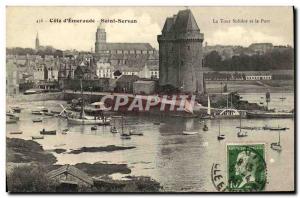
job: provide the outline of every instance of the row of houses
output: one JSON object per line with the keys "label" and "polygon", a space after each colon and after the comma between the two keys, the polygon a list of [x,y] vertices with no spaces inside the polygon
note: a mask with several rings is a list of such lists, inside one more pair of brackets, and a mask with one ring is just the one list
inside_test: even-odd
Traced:
{"label": "row of houses", "polygon": [[[6,64],[7,72],[7,92],[9,95],[18,94],[20,90],[22,92],[30,88],[49,88],[58,89],[59,81],[73,80],[77,80],[80,78],[85,80],[110,79],[117,79],[123,75],[127,76],[131,75],[146,79],[159,79],[159,72],[158,59],[152,54],[148,54],[138,58],[141,61],[131,60],[123,61],[124,64],[112,64],[114,61],[102,59],[90,53],[81,55],[61,57],[45,56],[45,57],[29,55],[25,56],[7,56]],[[56,82],[57,86],[53,86]]]}
{"label": "row of houses", "polygon": [[293,70],[274,70],[272,71],[242,71],[238,72],[234,71],[217,71],[219,72],[213,71],[206,71],[204,72],[204,76],[205,80],[211,81],[226,80],[234,81],[239,80],[251,81],[264,80],[293,80],[294,78],[294,74]]}

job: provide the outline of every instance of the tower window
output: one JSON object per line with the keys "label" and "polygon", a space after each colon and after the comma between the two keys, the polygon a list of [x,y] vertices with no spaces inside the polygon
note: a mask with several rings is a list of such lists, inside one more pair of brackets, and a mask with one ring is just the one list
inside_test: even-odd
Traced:
{"label": "tower window", "polygon": [[190,46],[187,46],[187,49],[190,50]]}

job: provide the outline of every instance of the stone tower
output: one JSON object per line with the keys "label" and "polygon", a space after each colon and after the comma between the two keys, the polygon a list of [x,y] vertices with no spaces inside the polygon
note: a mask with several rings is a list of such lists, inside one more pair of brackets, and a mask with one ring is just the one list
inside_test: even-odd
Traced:
{"label": "stone tower", "polygon": [[101,25],[99,25],[96,32],[96,36],[95,49],[95,53],[99,53],[101,48],[101,44],[106,43],[106,33],[104,28],[101,28]]}
{"label": "stone tower", "polygon": [[161,35],[158,35],[159,49],[159,71],[160,75],[159,82],[159,86],[171,85],[176,88],[185,93],[203,93],[203,82],[202,59],[203,59],[202,44],[204,37],[200,30],[190,9],[178,11],[178,14],[166,19]]}
{"label": "stone tower", "polygon": [[37,31],[37,33],[35,41],[35,48],[37,51],[40,47],[39,36]]}

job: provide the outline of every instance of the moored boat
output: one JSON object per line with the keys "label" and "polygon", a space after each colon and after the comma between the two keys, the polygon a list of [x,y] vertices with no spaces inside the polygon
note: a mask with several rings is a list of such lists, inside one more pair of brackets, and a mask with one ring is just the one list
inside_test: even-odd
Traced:
{"label": "moored boat", "polygon": [[237,137],[240,137],[238,138],[243,137],[247,137],[248,136],[246,131],[242,131],[242,120],[240,115],[240,123],[239,130],[237,134]]}
{"label": "moored boat", "polygon": [[34,115],[42,115],[43,113],[41,111],[37,110],[33,110],[31,113]]}
{"label": "moored boat", "polygon": [[16,106],[17,107],[11,107],[11,109],[12,109],[14,113],[21,113],[21,108]]}
{"label": "moored boat", "polygon": [[32,136],[32,140],[39,139],[44,139],[44,136]]}
{"label": "moored boat", "polygon": [[217,138],[218,140],[222,140],[225,139],[225,135],[223,134],[221,134],[220,129],[221,127],[220,118],[218,124],[219,125],[218,130],[218,134]]}
{"label": "moored boat", "polygon": [[19,119],[20,118],[14,115],[8,115],[10,116],[6,115],[6,124],[13,124],[18,122]]}
{"label": "moored boat", "polygon": [[46,130],[44,129],[40,131],[40,134],[43,135],[56,135],[56,130]]}
{"label": "moored boat", "polygon": [[275,150],[280,152],[282,149],[282,147],[280,141],[280,133],[279,131],[278,142],[275,142],[271,143],[270,148],[271,146],[271,149]]}
{"label": "moored boat", "polygon": [[116,127],[112,126],[110,130],[111,133],[118,133],[118,131]]}
{"label": "moored boat", "polygon": [[248,130],[259,130],[262,128],[260,127],[256,127],[244,126],[242,127],[238,126],[235,128],[238,128]]}
{"label": "moored boat", "polygon": [[129,135],[142,136],[143,136],[143,132],[139,131],[130,130],[129,133]]}
{"label": "moored boat", "polygon": [[120,134],[120,138],[123,139],[131,139],[130,135],[128,134],[122,133],[124,134]]}
{"label": "moored boat", "polygon": [[43,121],[42,118],[36,118],[32,120],[34,123],[38,122],[42,122]]}
{"label": "moored boat", "polygon": [[17,120],[12,119],[8,118],[10,119],[6,119],[6,124],[13,124],[17,123]]}
{"label": "moored boat", "polygon": [[23,134],[23,132],[21,131],[13,131],[8,133],[12,134]]}
{"label": "moored boat", "polygon": [[290,128],[284,127],[279,127],[281,126],[274,127],[268,126],[264,126],[263,129],[266,130],[277,130],[275,131],[286,130]]}
{"label": "moored boat", "polygon": [[[111,118],[109,118],[102,116],[97,115],[93,116],[89,116],[85,115],[85,111],[84,100],[82,100],[81,103],[80,112],[79,114],[75,112],[70,112],[66,117],[68,121],[69,124],[73,124],[78,125],[76,124],[83,125],[110,125]],[[82,80],[80,80],[81,92],[82,99],[83,97]],[[65,112],[65,107],[64,110]]]}
{"label": "moored boat", "polygon": [[195,135],[199,133],[196,131],[183,131],[183,133],[182,131],[183,135]]}
{"label": "moored boat", "polygon": [[105,120],[96,118],[96,119],[86,117],[78,118],[67,117],[68,123],[72,124],[89,125],[109,125],[110,123],[110,119],[108,118]]}
{"label": "moored boat", "polygon": [[131,139],[130,134],[128,133],[124,133],[124,119],[122,115],[121,124],[122,127],[121,128],[120,139],[127,139],[125,140]]}
{"label": "moored boat", "polygon": [[290,112],[267,112],[261,111],[257,111],[255,112],[246,112],[247,118],[293,118],[294,116],[294,114]]}
{"label": "moored boat", "polygon": [[54,113],[49,112],[45,112],[44,115],[49,116],[54,116]]}

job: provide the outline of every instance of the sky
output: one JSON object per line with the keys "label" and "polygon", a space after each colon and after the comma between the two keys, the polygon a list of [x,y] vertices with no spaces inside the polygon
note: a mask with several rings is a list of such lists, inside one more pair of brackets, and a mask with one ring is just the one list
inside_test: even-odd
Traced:
{"label": "sky", "polygon": [[[137,23],[107,23],[101,25],[106,29],[107,35],[107,42],[142,42],[149,43],[154,47],[158,49],[157,36],[160,34],[166,18],[174,15],[180,10],[186,9],[187,7],[80,7],[16,7],[8,6],[6,9],[6,47],[27,47],[34,48],[36,34],[39,34],[40,45],[50,45],[58,49],[72,49],[90,51],[92,47],[94,50],[95,33],[99,23],[50,23],[49,19],[64,19],[68,18],[79,19],[94,19],[97,21],[103,19],[132,19],[137,20]],[[188,7],[193,13],[201,32],[204,33],[204,41],[209,45],[235,45],[248,46],[252,43],[263,42],[270,42],[276,45],[289,45],[293,46],[293,7]],[[37,19],[43,19],[43,23],[37,23]],[[251,19],[254,23],[249,23]]]}

